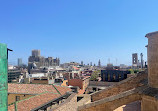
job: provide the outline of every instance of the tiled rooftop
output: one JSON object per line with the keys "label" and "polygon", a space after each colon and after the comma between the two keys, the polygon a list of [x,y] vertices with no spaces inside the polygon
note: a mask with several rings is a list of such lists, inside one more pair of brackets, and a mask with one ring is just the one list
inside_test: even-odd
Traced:
{"label": "tiled rooftop", "polygon": [[[61,96],[59,94],[47,93],[42,93],[44,94],[40,94],[29,98],[24,100],[22,100],[16,103],[17,109],[19,111],[30,111],[40,106],[41,106],[46,103],[50,101],[59,97]],[[14,104],[9,106],[8,107],[8,111],[14,111],[15,109]]]}
{"label": "tiled rooftop", "polygon": [[[45,92],[49,92],[58,93],[55,88],[51,85],[34,84],[15,84],[9,83],[8,86],[8,93],[12,93],[23,94],[39,94]],[[55,86],[57,89],[62,95],[66,93],[67,92],[71,91],[72,90],[66,87],[56,86],[55,84]]]}
{"label": "tiled rooftop", "polygon": [[[8,93],[23,94],[31,94],[36,96],[34,96],[17,102],[16,107],[17,105],[17,110],[20,111],[29,111],[36,108],[49,102],[61,96],[62,95],[66,94],[66,92],[70,92],[71,90],[70,88],[58,86],[54,85],[55,86],[49,85],[33,84],[10,84],[9,82],[8,87]],[[8,107],[8,111],[15,111],[15,107],[14,104],[9,106]]]}

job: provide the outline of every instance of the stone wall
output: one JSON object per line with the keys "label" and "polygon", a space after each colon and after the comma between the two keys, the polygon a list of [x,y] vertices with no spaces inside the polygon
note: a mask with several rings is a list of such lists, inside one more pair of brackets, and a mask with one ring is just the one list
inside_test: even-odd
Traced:
{"label": "stone wall", "polygon": [[158,100],[156,98],[149,96],[144,95],[142,99],[141,108],[142,111],[158,111]]}
{"label": "stone wall", "polygon": [[96,101],[92,103],[90,103],[86,105],[78,107],[78,111],[112,111],[119,107],[120,106],[136,101],[141,100],[141,94],[138,94],[139,89],[133,89],[128,91],[117,95],[105,98],[101,100]]}
{"label": "stone wall", "polygon": [[96,81],[90,81],[89,84],[89,86],[101,86],[106,87],[116,84],[118,82],[108,82]]}
{"label": "stone wall", "polygon": [[147,73],[143,72],[133,77],[131,77],[118,83],[118,84],[111,86],[105,89],[95,93],[91,94],[92,100],[93,101],[95,101],[108,97],[119,94],[120,93],[130,90],[134,88],[135,88],[145,85],[141,82],[146,80],[144,79],[147,79]]}
{"label": "stone wall", "polygon": [[76,111],[77,109],[77,95],[74,93],[70,95],[71,96],[67,98],[65,102],[61,103],[60,105],[55,108],[54,108],[49,111]]}
{"label": "stone wall", "polygon": [[85,105],[89,103],[91,103],[91,96],[88,94],[83,94],[81,95],[76,96],[79,97],[84,97],[82,99],[77,102],[77,106],[81,106]]}

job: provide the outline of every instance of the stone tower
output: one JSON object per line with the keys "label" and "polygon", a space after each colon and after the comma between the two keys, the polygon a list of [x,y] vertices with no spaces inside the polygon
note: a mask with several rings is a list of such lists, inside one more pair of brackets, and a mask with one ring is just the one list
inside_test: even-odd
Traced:
{"label": "stone tower", "polygon": [[143,57],[143,53],[140,54],[141,60],[141,67],[143,70],[144,65],[143,61],[144,63]]}
{"label": "stone tower", "polygon": [[139,67],[138,66],[138,54],[137,53],[133,53],[132,56],[132,66],[135,68]]}
{"label": "stone tower", "polygon": [[154,88],[158,88],[158,31],[156,32],[154,32],[146,34],[145,38],[146,36],[148,39],[147,53],[148,57],[148,83],[150,87]]}

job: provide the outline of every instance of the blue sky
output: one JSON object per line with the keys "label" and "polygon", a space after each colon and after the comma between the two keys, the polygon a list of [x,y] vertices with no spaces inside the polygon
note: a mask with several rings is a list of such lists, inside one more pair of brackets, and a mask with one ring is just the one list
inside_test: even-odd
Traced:
{"label": "blue sky", "polygon": [[9,54],[9,63],[13,64],[17,64],[17,58],[22,58],[24,63],[27,63],[27,59],[31,54],[31,49],[40,49],[43,56],[48,57],[46,56],[60,57],[62,63],[67,62],[73,61],[80,62],[82,59],[86,64],[92,62],[97,64],[100,58],[102,65],[106,65],[109,57],[111,62],[116,65],[116,58],[117,60],[117,65],[124,64],[131,65],[131,55],[136,52],[140,54],[141,52],[144,54],[144,58],[146,61],[147,54],[146,50],[145,45],[147,45],[147,38],[144,37],[146,33],[156,31],[158,30],[158,6],[157,8],[158,0],[12,0],[8,1],[2,0],[0,2],[0,42],[7,44],[9,48],[15,50]]}

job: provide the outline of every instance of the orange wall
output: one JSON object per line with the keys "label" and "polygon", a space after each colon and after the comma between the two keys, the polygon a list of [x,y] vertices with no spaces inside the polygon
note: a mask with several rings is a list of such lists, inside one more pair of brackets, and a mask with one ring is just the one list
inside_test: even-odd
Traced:
{"label": "orange wall", "polygon": [[68,80],[64,80],[62,84],[60,85],[63,86],[67,86]]}

